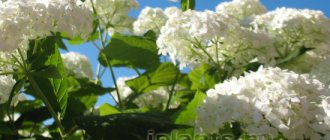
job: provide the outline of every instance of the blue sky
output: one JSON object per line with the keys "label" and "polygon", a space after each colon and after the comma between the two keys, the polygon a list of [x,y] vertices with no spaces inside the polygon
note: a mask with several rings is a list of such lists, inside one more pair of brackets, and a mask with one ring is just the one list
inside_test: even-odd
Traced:
{"label": "blue sky", "polygon": [[[330,18],[330,0],[260,0],[266,6],[268,10],[272,10],[278,7],[287,7],[303,9],[305,8],[310,9],[319,10],[323,11],[326,16]],[[87,43],[82,45],[76,46],[69,46],[70,51],[78,52],[85,55],[89,57],[95,72],[98,63],[97,59],[98,55],[98,51],[91,43]],[[171,6],[175,6],[179,7],[181,3],[177,2],[172,2],[165,0],[138,0],[139,4],[140,4],[140,8],[131,12],[131,16],[137,17],[141,9],[147,6],[154,7],[159,7],[163,8]],[[196,0],[196,9],[199,10],[206,10],[204,9],[214,10],[217,5],[225,0]],[[116,68],[115,71],[116,77],[125,76],[132,76],[137,74],[134,71],[123,68]],[[102,81],[105,86],[112,86],[113,84],[108,70],[103,77]],[[105,96],[100,97],[97,105],[98,106],[105,102],[113,104],[112,98],[108,95],[103,95]]]}

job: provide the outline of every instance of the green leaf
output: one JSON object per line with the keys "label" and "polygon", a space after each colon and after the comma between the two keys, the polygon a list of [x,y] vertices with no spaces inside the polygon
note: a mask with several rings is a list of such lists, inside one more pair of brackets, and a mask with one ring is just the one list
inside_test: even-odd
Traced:
{"label": "green leaf", "polygon": [[10,124],[2,121],[0,121],[0,134],[11,135],[15,135],[16,134],[15,130],[10,127]]}
{"label": "green leaf", "polygon": [[132,139],[137,140],[145,140],[149,131],[154,131],[158,133],[164,133],[169,132],[174,129],[187,128],[187,126],[173,124],[167,117],[161,114],[157,113],[158,115],[147,113],[149,114],[133,113],[126,113],[124,114],[117,114],[106,116],[97,116],[81,117],[76,119],[77,124],[80,128],[85,130],[87,134],[91,136],[92,139],[98,139],[115,140],[119,139],[126,140]]}
{"label": "green leaf", "polygon": [[142,93],[150,91],[155,89],[161,86],[165,86],[172,85],[175,80],[177,72],[178,74],[179,72],[179,71],[176,66],[175,66],[171,63],[162,63],[156,70],[151,72],[147,72],[144,74],[134,79],[127,81],[126,84],[133,90],[138,93]]}
{"label": "green leaf", "polygon": [[315,48],[310,48],[303,47],[299,48],[290,53],[288,56],[282,59],[278,60],[277,64],[279,65],[282,64],[289,62],[300,56],[304,54],[308,51],[312,50]]}
{"label": "green leaf", "polygon": [[194,126],[194,122],[196,119],[196,109],[203,101],[206,95],[205,94],[201,92],[197,92],[194,97],[192,101],[182,110],[177,114],[174,116],[175,122],[175,123],[180,124],[182,124]]}
{"label": "green leaf", "polygon": [[[204,93],[197,91],[193,99],[188,105],[178,112],[176,113],[172,116],[172,120],[174,120],[176,124],[188,125],[193,127],[194,125],[195,127],[195,121],[197,116],[196,112],[196,108],[202,103],[206,95]],[[172,131],[172,139],[181,139],[177,136],[194,136],[194,128],[190,128],[186,129],[183,129]]]}
{"label": "green leaf", "polygon": [[97,98],[99,97],[92,95],[88,96],[78,97],[69,97],[68,104],[68,113],[78,116],[83,114],[85,112],[92,108],[97,101]]}
{"label": "green leaf", "polygon": [[51,118],[51,116],[46,107],[42,107],[38,108],[23,112],[19,118],[15,121],[15,126],[16,128],[20,128],[22,126],[23,122],[28,121],[29,121],[37,123],[42,122],[49,118]]}
{"label": "green leaf", "polygon": [[79,36],[74,38],[70,38],[66,36],[65,36],[68,41],[69,44],[72,45],[80,45],[84,43],[86,41],[84,40],[80,37]]}
{"label": "green leaf", "polygon": [[100,116],[104,116],[108,115],[117,114],[121,112],[116,108],[108,104],[102,104],[99,109],[100,115]]}
{"label": "green leaf", "polygon": [[156,42],[157,38],[157,35],[154,31],[150,30],[148,31],[144,34],[144,36],[145,38],[153,41]]}
{"label": "green leaf", "polygon": [[90,111],[94,106],[97,101],[98,97],[93,95],[87,96],[81,96],[77,97],[71,96],[68,98],[68,103],[66,112],[64,117],[62,121],[62,125],[63,124],[65,128],[71,128],[75,126],[74,118],[77,117],[84,116],[85,113]]}
{"label": "green leaf", "polygon": [[[68,85],[68,81],[65,76],[65,72],[64,67],[61,56],[59,50],[59,46],[57,43],[61,37],[58,33],[45,38],[36,40],[31,40],[29,43],[29,48],[27,52],[28,56],[27,62],[30,67],[30,71],[32,71],[31,78],[35,79],[38,85],[45,96],[50,103],[52,108],[57,112],[58,112],[63,116],[65,112],[67,101],[68,93],[67,95]],[[29,93],[41,99],[37,94],[33,93],[35,89],[29,87],[28,93]]]}
{"label": "green leaf", "polygon": [[185,11],[189,9],[194,10],[195,8],[195,0],[181,0],[181,7],[182,11]]}
{"label": "green leaf", "polygon": [[191,89],[196,90],[200,90],[204,91],[214,87],[214,85],[222,80],[221,72],[218,72],[217,69],[216,69],[211,66],[207,64],[202,64],[200,67],[190,72],[188,76],[192,83]]}
{"label": "green leaf", "polygon": [[[55,140],[52,138],[50,138],[39,135],[35,135],[33,138],[19,139],[20,140]],[[71,139],[70,138],[70,140],[71,140]]]}
{"label": "green leaf", "polygon": [[62,121],[62,125],[63,124],[65,128],[71,128],[75,126],[74,118],[84,116],[85,113],[90,111],[94,106],[97,101],[98,97],[93,95],[88,96],[86,95],[87,96],[74,97],[70,96],[68,99],[68,103],[66,112],[64,117]]}
{"label": "green leaf", "polygon": [[[48,79],[40,77],[35,76],[31,76],[37,83],[40,89],[51,105],[52,108],[57,112],[62,112],[58,100],[57,102],[57,97],[53,87],[52,82]],[[27,88],[26,93],[32,95],[38,99],[43,100],[44,103],[44,99],[41,97],[39,95],[34,87],[33,88],[31,84]]]}
{"label": "green leaf", "polygon": [[39,77],[52,78],[61,78],[62,76],[58,70],[58,68],[56,66],[52,65],[47,65],[49,66],[45,66],[45,67],[40,69],[37,71],[32,72],[32,74]]}
{"label": "green leaf", "polygon": [[69,93],[69,96],[83,96],[96,95],[100,96],[110,92],[114,90],[113,88],[107,88],[100,86],[102,85],[96,84],[88,79],[75,79],[71,77],[69,78],[70,82],[70,85],[75,85],[75,87],[72,87],[72,88]]}
{"label": "green leaf", "polygon": [[160,61],[157,48],[155,41],[150,40],[146,38],[137,36],[126,36],[118,34],[114,34],[111,38],[111,40],[108,46],[106,46],[104,50],[102,50],[99,57],[99,61],[105,66],[107,66],[106,62],[105,64],[104,54],[109,61],[110,61],[113,66],[119,67],[123,66],[125,67],[129,67],[147,69],[152,69],[156,67],[160,64]]}
{"label": "green leaf", "polygon": [[20,101],[16,107],[15,106],[15,111],[22,113],[33,109],[40,108],[43,104],[41,100],[36,99],[34,100],[28,100]]}

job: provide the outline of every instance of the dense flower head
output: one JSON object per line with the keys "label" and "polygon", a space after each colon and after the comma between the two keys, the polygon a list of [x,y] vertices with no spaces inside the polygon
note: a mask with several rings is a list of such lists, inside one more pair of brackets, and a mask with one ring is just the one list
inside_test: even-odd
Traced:
{"label": "dense flower head", "polygon": [[189,10],[184,12],[180,12],[175,16],[171,16],[165,25],[161,28],[161,33],[157,41],[157,44],[159,48],[159,52],[164,55],[170,54],[169,55],[174,63],[177,58],[180,62],[181,67],[188,65],[194,65],[198,64],[202,61],[205,61],[206,57],[201,49],[194,48],[193,43],[201,42],[201,44],[206,44],[220,33],[225,35],[227,32],[228,25],[223,22],[222,20],[226,19],[211,11],[200,12]]}
{"label": "dense flower head", "polygon": [[87,0],[86,3],[90,9],[91,10],[93,10],[93,6],[94,7],[98,15],[101,22],[101,25],[106,26],[109,28],[110,35],[116,32],[124,33],[129,32],[131,32],[134,19],[128,15],[131,10],[135,8],[138,8],[139,6],[136,0]]}
{"label": "dense flower head", "polygon": [[15,78],[14,80],[12,76],[13,75],[1,75],[0,78],[0,104],[2,104],[8,101],[10,96],[10,94],[16,82]]}
{"label": "dense flower head", "polygon": [[[329,46],[330,30],[328,27],[330,26],[330,22],[326,16],[320,11],[304,9],[282,8],[277,9],[269,12],[262,15],[256,16],[254,20],[251,24],[255,30],[263,30],[276,37],[277,41],[277,48],[280,55],[285,55],[300,47],[315,48],[313,51],[309,52],[309,55],[313,55],[313,52],[319,55],[318,52],[329,52]],[[327,57],[329,53],[322,53],[321,56],[323,57]]]}
{"label": "dense flower head", "polygon": [[165,15],[168,17],[174,18],[173,17],[174,15],[174,17],[179,15],[182,11],[182,10],[176,7],[167,7],[164,11]]}
{"label": "dense flower head", "polygon": [[231,0],[233,1],[224,2],[220,3],[216,8],[216,11],[221,14],[229,15],[238,20],[241,24],[246,25],[251,21],[254,16],[268,12],[264,5],[261,4],[259,0]]}
{"label": "dense flower head", "polygon": [[211,61],[221,63],[227,61],[231,61],[236,64],[243,64],[250,61],[266,50],[271,49],[272,38],[260,31],[253,31],[240,27],[239,23],[228,15],[220,14],[210,11],[199,12],[199,11],[188,10],[184,12],[177,12],[171,15],[165,25],[161,28],[161,33],[157,41],[157,44],[159,48],[159,52],[164,55],[169,55],[174,63],[178,59],[181,68],[186,66],[193,67],[197,66],[201,63],[208,63]]}
{"label": "dense flower head", "polygon": [[166,24],[167,18],[167,17],[164,12],[161,8],[157,8],[145,7],[141,12],[138,18],[134,23],[133,25],[134,27],[134,33],[138,35],[142,35],[148,31],[148,30],[152,30],[153,31],[157,34],[159,34],[161,27]]}
{"label": "dense flower head", "polygon": [[64,32],[70,37],[74,37],[79,36],[86,39],[92,30],[92,12],[81,3],[74,0],[8,0],[1,3],[0,6],[0,50],[13,50],[21,46],[26,46],[27,40],[33,39],[40,38],[51,35],[51,32]]}
{"label": "dense flower head", "polygon": [[215,133],[227,123],[235,121],[239,121],[246,133],[253,135],[270,135],[275,139],[280,132],[284,137],[291,139],[300,139],[309,138],[314,139],[329,138],[330,134],[329,111],[329,101],[330,90],[319,81],[306,74],[298,74],[291,71],[283,70],[276,68],[261,68],[257,71],[248,73],[244,76],[227,80],[222,83],[215,85],[215,88],[207,91],[207,96],[202,104],[197,110],[198,114],[198,118],[196,122],[196,129],[205,133]]}
{"label": "dense flower head", "polygon": [[70,53],[61,54],[65,68],[69,75],[74,76],[75,76],[78,78],[93,78],[93,71],[91,65],[87,56],[74,52],[68,52]]}
{"label": "dense flower head", "polygon": [[[16,83],[16,81],[11,73],[16,71],[18,69],[19,63],[17,60],[21,62],[26,60],[27,56],[26,57],[27,46],[18,47],[20,48],[21,54],[19,54],[18,49],[9,52],[7,51],[0,51],[0,74],[1,72],[0,79],[0,104],[2,104],[8,101],[12,90],[14,86]],[[25,96],[16,94],[13,98],[11,104],[14,106],[16,106],[19,101],[22,101]]]}

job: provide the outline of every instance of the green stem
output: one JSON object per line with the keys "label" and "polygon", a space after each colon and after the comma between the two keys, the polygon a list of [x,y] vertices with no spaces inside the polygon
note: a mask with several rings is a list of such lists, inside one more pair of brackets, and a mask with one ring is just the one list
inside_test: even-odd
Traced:
{"label": "green stem", "polygon": [[51,105],[47,98],[43,92],[40,88],[35,80],[31,74],[28,69],[28,66],[24,60],[25,59],[23,54],[19,47],[18,50],[18,52],[20,57],[22,61],[22,63],[16,56],[12,55],[12,56],[21,67],[23,68],[24,72],[27,76],[33,88],[36,92],[38,96],[42,99],[46,106],[48,110],[54,119],[56,123],[60,130],[61,139],[65,140],[64,139],[65,130],[60,120],[60,119],[54,110],[51,106]]}
{"label": "green stem", "polygon": [[175,90],[175,87],[177,83],[179,75],[179,73],[181,72],[177,71],[174,82],[173,83],[171,88],[169,97],[168,101],[166,105],[166,110],[168,110],[170,106],[171,101]]}
{"label": "green stem", "polygon": [[95,83],[98,84],[101,78],[100,77],[101,72],[100,74],[101,69],[101,65],[102,64],[98,63],[97,68],[96,79]]}
{"label": "green stem", "polygon": [[[119,94],[120,96],[118,88],[116,81],[115,75],[111,64],[108,60],[104,54],[101,54],[102,56],[105,60],[110,69],[111,76],[115,86],[116,91],[118,98],[118,105],[120,109],[122,107],[122,103]],[[106,34],[103,39],[103,37],[101,31],[102,31],[100,25],[98,27],[99,38],[101,43],[102,50],[103,49],[105,48],[105,44],[107,36],[107,34]],[[92,0],[89,1],[91,1],[93,10],[96,15],[98,15],[98,14],[95,8],[94,4]],[[113,17],[117,10],[116,8],[113,13],[111,17],[112,17]],[[98,17],[99,22],[103,22],[101,20],[103,19],[99,18]],[[112,92],[109,92],[110,96],[112,96],[113,97],[111,93]],[[111,23],[112,18],[110,18],[110,21],[109,22]],[[97,47],[97,46],[95,43],[94,45]],[[106,27],[107,29],[107,24]],[[100,48],[99,50],[101,51]]]}
{"label": "green stem", "polygon": [[0,76],[3,75],[13,75],[18,74],[22,74],[24,73],[14,72],[2,72],[1,74],[0,72]]}
{"label": "green stem", "polygon": [[118,87],[116,79],[113,68],[110,62],[106,59],[107,64],[109,67],[112,79],[114,83],[116,92],[117,94],[118,100],[118,104],[119,108],[122,108],[122,103]]}
{"label": "green stem", "polygon": [[[104,53],[102,54],[101,54],[109,67],[112,79],[115,86],[116,93],[118,98],[118,104],[119,108],[122,108],[122,104],[119,91],[115,75],[112,65],[109,61]],[[101,44],[102,49],[105,49],[105,43],[103,39],[103,36],[102,35],[100,26],[97,28],[99,29],[99,33]],[[110,93],[111,95],[111,92]]]}
{"label": "green stem", "polygon": [[190,0],[187,0],[187,9],[190,9],[190,4],[191,6]]}
{"label": "green stem", "polygon": [[33,88],[37,93],[43,101],[45,104],[48,110],[52,116],[54,118],[55,122],[56,123],[60,130],[60,134],[63,140],[64,138],[65,130],[60,120],[60,119],[54,110],[51,106],[50,102],[48,100],[40,88],[35,80],[31,74],[28,74],[28,77]]}
{"label": "green stem", "polygon": [[142,75],[140,71],[136,68],[133,68],[136,73],[140,76]]}

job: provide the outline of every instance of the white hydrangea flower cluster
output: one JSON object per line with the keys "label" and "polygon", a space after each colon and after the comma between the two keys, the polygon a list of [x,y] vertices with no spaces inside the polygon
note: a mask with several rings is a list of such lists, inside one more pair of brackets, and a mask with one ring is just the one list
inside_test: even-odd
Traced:
{"label": "white hydrangea flower cluster", "polygon": [[[142,107],[146,107],[155,108],[162,107],[166,106],[167,100],[168,102],[170,92],[170,88],[168,87],[161,87],[157,89],[141,95],[133,101],[137,106]],[[170,107],[171,108],[177,105],[171,104]]]}
{"label": "white hydrangea flower cluster", "polygon": [[[117,86],[120,94],[120,99],[124,99],[126,98],[133,93],[133,90],[126,85],[126,81],[136,78],[136,76],[131,76],[133,77],[119,77],[116,81]],[[112,95],[117,102],[118,102],[118,95],[116,91],[114,91],[110,93],[112,94]]]}
{"label": "white hydrangea flower cluster", "polygon": [[240,27],[239,23],[227,15],[220,14],[210,11],[201,12],[189,10],[184,12],[178,12],[169,16],[168,20],[161,30],[161,33],[157,41],[157,44],[159,48],[159,52],[164,55],[169,55],[174,63],[177,59],[180,63],[180,67],[182,68],[186,66],[192,67],[197,66],[203,62],[209,63],[210,61],[220,64],[229,61],[236,64],[241,64],[243,65],[250,61],[254,58],[263,53],[259,52],[272,52],[274,51],[269,51],[272,40],[268,35],[257,31],[253,31]]}
{"label": "white hydrangea flower cluster", "polygon": [[93,10],[93,5],[100,19],[103,26],[107,26],[109,30],[109,33],[112,34],[116,32],[123,33],[128,33],[132,32],[132,25],[134,21],[134,19],[128,15],[131,10],[135,8],[138,8],[139,6],[136,0],[86,0],[86,3],[90,9],[91,10]]}
{"label": "white hydrangea flower cluster", "polygon": [[78,78],[93,78],[93,71],[91,65],[87,56],[74,52],[68,52],[70,53],[61,54],[61,56],[63,60],[64,66],[68,74],[74,76]]}
{"label": "white hydrangea flower cluster", "polygon": [[[300,72],[309,72],[311,67],[329,57],[330,51],[329,47],[330,45],[329,39],[330,37],[330,22],[328,18],[320,11],[304,9],[282,8],[277,9],[261,15],[256,16],[254,20],[251,24],[255,30],[261,30],[266,32],[275,37],[276,37],[276,48],[280,56],[285,57],[293,51],[302,47],[315,48],[314,50],[308,51],[306,55],[302,59],[291,63],[293,64],[288,67],[294,69],[305,69]],[[309,63],[300,63],[302,62],[306,62],[309,61],[310,65],[306,65]],[[316,61],[308,60],[312,59]]]}
{"label": "white hydrangea flower cluster", "polygon": [[267,10],[263,4],[258,0],[234,0],[230,1],[221,3],[216,7],[216,11],[220,14],[230,15],[231,16],[238,20],[241,24],[242,25],[248,25],[252,20],[254,16],[262,14],[267,12]]}
{"label": "white hydrangea flower cluster", "polygon": [[167,17],[164,12],[161,8],[155,8],[147,7],[143,9],[138,17],[138,18],[133,24],[134,33],[138,35],[142,35],[148,31],[148,30],[152,30],[153,31],[157,34],[161,33],[160,32],[161,27],[164,26],[167,20]]}
{"label": "white hydrangea flower cluster", "polygon": [[159,34],[161,29],[166,23],[168,19],[168,17],[172,16],[177,16],[181,11],[181,9],[179,9],[176,7],[169,7],[164,10],[160,9],[162,8],[157,8],[145,7],[141,12],[138,18],[133,24],[134,33],[137,35],[142,35],[148,31],[150,30],[154,31],[158,36]]}
{"label": "white hydrangea flower cluster", "polygon": [[312,78],[308,74],[303,75],[297,74],[291,71],[283,70],[276,68],[261,68],[256,72],[245,73],[245,77],[233,78],[215,86],[215,88],[207,91],[207,96],[202,104],[197,110],[198,114],[198,118],[196,122],[196,129],[205,133],[215,133],[227,123],[234,121],[239,121],[242,125],[243,129],[249,134],[256,135],[270,135],[275,139],[279,132],[288,139],[302,139],[306,138],[317,139],[328,139],[330,135],[330,125],[329,120],[330,116],[330,99],[329,101],[330,90],[317,80]]}
{"label": "white hydrangea flower cluster", "polygon": [[[23,54],[22,53],[23,56],[21,57],[17,49],[13,51],[9,52],[5,51],[0,51],[0,65],[1,65],[0,69],[0,73],[4,74],[5,73],[9,73],[6,75],[0,75],[0,104],[2,104],[8,101],[9,99],[10,94],[13,88],[16,83],[16,80],[14,79],[12,74],[8,74],[15,70],[19,64],[13,57],[14,56],[21,62],[26,59],[26,50],[27,46],[23,47],[20,47],[20,51],[21,50]],[[19,98],[17,93],[13,98],[12,102],[11,104],[15,106],[16,106],[19,101],[22,101],[25,96],[21,95],[20,94]]]}
{"label": "white hydrangea flower cluster", "polygon": [[1,75],[0,78],[0,104],[2,104],[8,101],[9,99],[10,94],[16,82],[17,81],[13,79],[12,75]]}
{"label": "white hydrangea flower cluster", "polygon": [[0,6],[0,51],[6,51],[13,50],[21,46],[26,46],[27,41],[26,40],[40,38],[51,35],[51,32],[63,32],[67,33],[69,37],[81,36],[83,38],[87,38],[92,30],[92,23],[93,17],[92,12],[81,3],[74,0],[8,0],[1,3]]}
{"label": "white hydrangea flower cluster", "polygon": [[[141,108],[146,107],[152,108],[156,108],[160,107],[165,106],[169,98],[169,94],[170,90],[169,87],[161,87],[159,88],[143,94],[137,97],[133,102],[134,103]],[[134,93],[134,92],[131,88],[126,85],[126,81],[130,80],[135,78],[137,76],[133,76],[131,77],[121,77],[117,79],[117,84],[120,95],[121,100],[123,100],[130,96],[130,95]],[[118,96],[116,92],[116,91],[111,92],[111,93],[115,100],[118,102]],[[173,107],[177,106],[178,104],[174,102],[175,103],[171,103],[170,108]]]}

